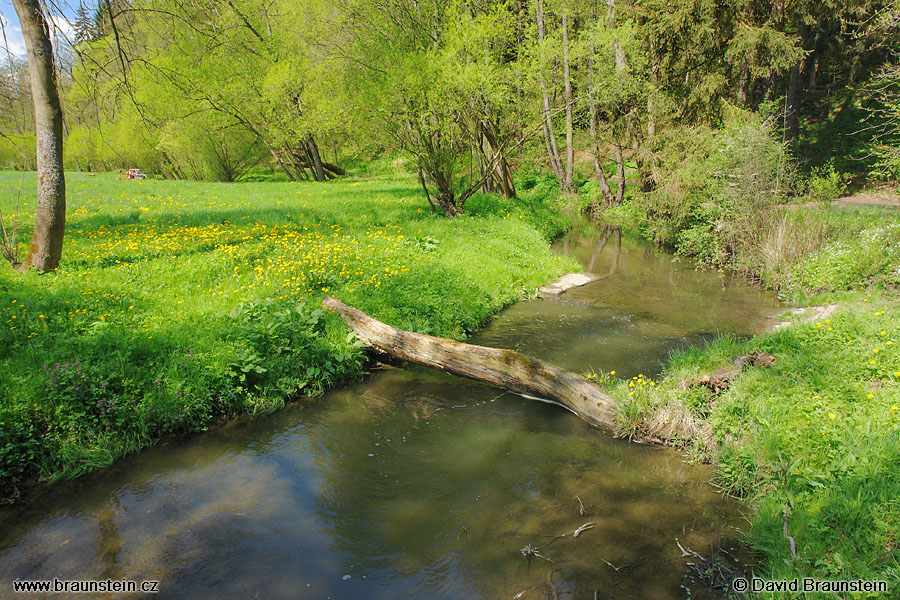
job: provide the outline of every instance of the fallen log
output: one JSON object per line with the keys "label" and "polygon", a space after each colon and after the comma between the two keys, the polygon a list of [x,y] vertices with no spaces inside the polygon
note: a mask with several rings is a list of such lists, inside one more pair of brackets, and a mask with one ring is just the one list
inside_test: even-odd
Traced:
{"label": "fallen log", "polygon": [[531,398],[559,403],[586,421],[610,433],[615,433],[615,400],[602,392],[598,386],[581,376],[541,360],[535,359],[511,350],[484,347],[398,329],[377,320],[357,309],[346,305],[329,295],[322,302],[323,308],[340,315],[361,341],[379,352],[404,360],[440,369],[446,372],[506,388]]}

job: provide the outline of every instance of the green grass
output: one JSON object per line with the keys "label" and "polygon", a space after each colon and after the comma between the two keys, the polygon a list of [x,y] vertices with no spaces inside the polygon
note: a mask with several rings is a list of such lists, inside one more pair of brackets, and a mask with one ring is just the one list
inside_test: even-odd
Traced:
{"label": "green grass", "polygon": [[[763,573],[766,578],[882,579],[894,586],[884,598],[895,597],[900,569],[900,388],[900,313],[895,292],[845,292],[838,297],[841,308],[829,318],[807,324],[799,324],[745,341],[726,337],[706,346],[675,353],[661,382],[648,383],[614,381],[610,391],[621,401],[620,417],[624,431],[665,433],[671,442],[717,464],[717,481],[726,491],[749,500],[755,512],[748,541],[760,554]],[[753,350],[769,351],[777,360],[771,368],[747,367],[723,393],[711,394],[704,387],[685,389],[679,382],[731,366],[733,358]],[[792,557],[782,529],[786,509],[790,533],[797,541],[797,557]]]}
{"label": "green grass", "polygon": [[[896,207],[839,207],[806,204],[780,207],[754,215],[753,237],[741,250],[718,262],[749,274],[787,300],[806,305],[834,302],[841,308],[831,317],[809,324],[799,324],[745,341],[726,336],[706,346],[687,349],[672,355],[661,381],[620,381],[599,375],[619,402],[619,426],[625,435],[652,435],[684,448],[696,459],[715,462],[718,484],[729,493],[748,499],[754,512],[748,542],[759,552],[762,575],[770,579],[813,577],[825,579],[882,579],[894,586],[885,598],[897,598],[900,569],[900,315],[896,288],[900,281],[900,235]],[[746,368],[722,393],[684,385],[687,380],[733,367],[733,358],[760,349],[777,357],[773,368]],[[722,257],[719,239],[703,224],[699,248],[675,248],[702,261],[705,247],[712,256]],[[616,214],[645,235],[656,226],[638,206],[622,206]],[[797,541],[797,557],[792,557],[783,530],[786,510],[789,534]],[[690,241],[690,229],[673,232],[673,238]],[[729,214],[718,215],[727,227]]]}
{"label": "green grass", "polygon": [[[432,216],[414,181],[395,178],[335,181],[327,184],[266,182],[231,184],[120,180],[109,174],[70,173],[67,177],[68,211],[63,261],[59,270],[49,275],[21,274],[0,266],[0,493],[25,480],[72,476],[99,467],[168,435],[201,430],[235,414],[275,410],[289,400],[313,395],[363,372],[364,353],[339,319],[317,308],[328,293],[398,327],[462,339],[505,305],[531,294],[547,280],[577,266],[550,253],[548,240],[568,228],[568,220],[550,210],[537,194],[518,201],[478,195],[469,200],[467,215],[451,220]],[[8,220],[21,173],[0,173],[0,205]],[[33,215],[35,176],[25,175],[20,210]],[[20,240],[27,242],[31,233],[26,222]]]}

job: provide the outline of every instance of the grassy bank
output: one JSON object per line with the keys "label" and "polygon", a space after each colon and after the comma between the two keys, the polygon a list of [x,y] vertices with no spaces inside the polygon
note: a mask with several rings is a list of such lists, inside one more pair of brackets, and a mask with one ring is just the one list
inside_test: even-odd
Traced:
{"label": "grassy bank", "polygon": [[[838,304],[834,314],[746,340],[727,338],[675,354],[661,380],[617,381],[600,375],[621,403],[620,422],[624,431],[662,438],[716,464],[718,483],[728,492],[748,499],[754,511],[748,540],[761,556],[761,574],[769,578],[880,579],[891,583],[891,592],[874,597],[896,598],[900,573],[900,389],[900,301],[896,285],[900,277],[900,236],[896,208],[843,208],[818,205],[784,209],[790,231],[818,234],[787,236],[785,242],[796,241],[803,251],[781,253],[777,269],[755,271],[762,282],[801,304]],[[756,349],[773,354],[776,362],[770,368],[748,366],[723,389],[713,390],[689,380],[734,368],[733,360]],[[791,553],[784,527],[796,543],[796,557]]]}
{"label": "grassy bank", "polygon": [[[63,264],[53,275],[18,274],[0,266],[0,493],[10,493],[13,485],[30,480],[71,476],[106,465],[165,436],[201,430],[231,415],[275,410],[288,400],[314,395],[362,372],[363,352],[338,319],[317,309],[320,299],[329,293],[399,327],[445,336],[462,338],[507,304],[533,292],[543,282],[575,266],[550,253],[548,240],[568,227],[568,221],[549,210],[538,196],[513,201],[491,196],[472,197],[467,215],[453,220],[432,217],[414,182],[392,178],[314,184],[292,183],[209,184],[159,181],[122,181],[111,175],[68,174],[68,217]],[[8,219],[21,182],[23,212],[31,216],[34,204],[35,174],[0,173],[0,206]],[[22,241],[31,238],[27,222],[20,233]]]}

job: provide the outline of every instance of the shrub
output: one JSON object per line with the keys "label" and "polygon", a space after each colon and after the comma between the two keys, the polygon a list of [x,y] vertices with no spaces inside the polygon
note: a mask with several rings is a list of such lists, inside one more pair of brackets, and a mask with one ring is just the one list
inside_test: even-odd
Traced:
{"label": "shrub", "polygon": [[846,192],[848,185],[848,181],[846,175],[837,171],[834,166],[833,162],[829,162],[829,164],[813,170],[809,182],[809,197],[815,201],[830,201],[842,197]]}

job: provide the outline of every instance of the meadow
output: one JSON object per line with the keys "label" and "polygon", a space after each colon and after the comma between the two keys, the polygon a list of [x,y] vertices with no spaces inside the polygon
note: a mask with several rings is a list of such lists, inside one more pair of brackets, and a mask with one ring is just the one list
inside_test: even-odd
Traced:
{"label": "meadow", "polygon": [[[62,266],[48,276],[0,269],[0,492],[8,494],[20,483],[73,476],[98,468],[167,436],[203,430],[237,414],[272,411],[289,401],[314,396],[363,372],[365,358],[361,347],[339,319],[317,308],[324,295],[332,295],[394,325],[421,332],[461,339],[509,303],[535,293],[536,287],[576,266],[550,253],[548,241],[569,227],[569,220],[552,211],[539,195],[510,201],[494,196],[475,196],[469,201],[467,214],[454,220],[433,216],[413,179],[403,176],[337,181],[326,184],[275,182],[216,184],[156,180],[126,181],[113,174],[70,173],[67,177],[68,215]],[[34,204],[35,174],[0,172],[0,205],[9,224],[18,195],[20,214],[30,218]],[[22,218],[20,253],[31,236],[28,218]]]}

